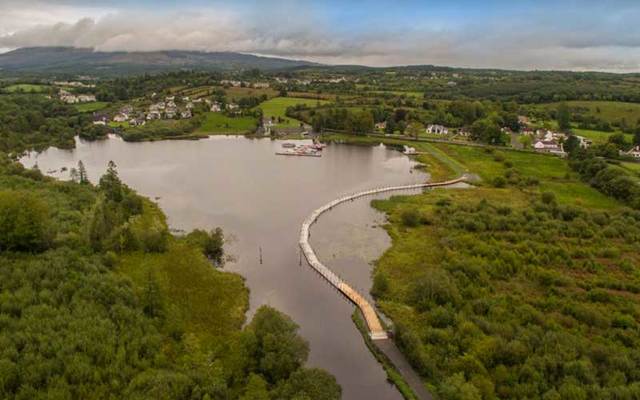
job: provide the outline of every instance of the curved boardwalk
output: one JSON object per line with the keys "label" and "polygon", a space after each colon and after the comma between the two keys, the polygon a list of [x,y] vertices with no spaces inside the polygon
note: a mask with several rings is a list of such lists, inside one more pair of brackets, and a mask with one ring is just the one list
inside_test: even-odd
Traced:
{"label": "curved boardwalk", "polygon": [[311,225],[325,212],[342,203],[366,196],[393,191],[427,188],[447,186],[466,181],[465,176],[453,180],[440,182],[388,187],[378,188],[360,192],[334,200],[312,212],[302,225],[299,244],[309,264],[321,275],[360,309],[366,321],[370,336],[374,340],[383,340],[388,338],[388,334],[384,329],[377,315],[373,306],[358,292],[340,278],[332,271],[321,263],[309,243],[310,229]]}

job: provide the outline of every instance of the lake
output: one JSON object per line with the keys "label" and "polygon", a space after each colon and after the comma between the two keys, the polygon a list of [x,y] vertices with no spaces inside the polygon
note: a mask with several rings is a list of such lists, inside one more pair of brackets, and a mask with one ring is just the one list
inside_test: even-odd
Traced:
{"label": "lake", "polygon": [[[290,315],[300,326],[300,333],[311,343],[309,365],[323,368],[335,375],[343,389],[343,399],[403,399],[398,391],[386,381],[386,373],[370,353],[351,319],[354,307],[309,267],[300,255],[298,244],[300,224],[314,209],[344,194],[380,186],[419,183],[427,179],[427,174],[414,169],[415,163],[399,152],[381,146],[367,147],[332,144],[325,149],[321,158],[275,156],[283,141],[217,136],[205,140],[128,143],[116,138],[93,142],[77,141],[75,150],[50,149],[38,155],[32,154],[20,160],[28,167],[36,162],[41,170],[59,178],[68,179],[69,172],[60,172],[61,167],[73,168],[82,160],[92,181],[97,182],[110,160],[116,162],[121,180],[141,194],[156,200],[167,215],[171,229],[185,229],[222,227],[229,242],[225,249],[233,258],[224,268],[243,275],[251,292],[249,317],[260,305],[268,304]],[[311,242],[321,261],[364,294],[369,295],[371,264],[391,243],[387,235],[379,226],[385,218],[369,206],[370,197],[339,206],[321,218],[312,228]]]}

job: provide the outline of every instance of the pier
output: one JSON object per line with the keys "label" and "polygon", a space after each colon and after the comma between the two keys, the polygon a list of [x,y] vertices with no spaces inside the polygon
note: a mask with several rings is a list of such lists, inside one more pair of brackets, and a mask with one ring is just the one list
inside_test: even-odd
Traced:
{"label": "pier", "polygon": [[316,222],[321,215],[342,203],[363,197],[386,192],[429,188],[450,186],[465,181],[466,177],[465,176],[452,180],[439,182],[387,187],[378,188],[360,192],[342,197],[332,201],[325,205],[313,211],[303,223],[301,228],[299,245],[305,257],[310,265],[314,269],[333,286],[342,293],[354,304],[359,308],[364,317],[372,340],[381,340],[388,339],[388,333],[384,328],[372,304],[363,296],[345,282],[332,271],[320,262],[309,242],[310,232],[311,225]]}

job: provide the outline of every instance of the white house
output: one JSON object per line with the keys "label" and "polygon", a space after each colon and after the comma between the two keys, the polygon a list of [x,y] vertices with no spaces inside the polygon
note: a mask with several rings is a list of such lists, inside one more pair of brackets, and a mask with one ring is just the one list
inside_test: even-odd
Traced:
{"label": "white house", "polygon": [[186,111],[182,111],[180,115],[182,119],[188,119],[192,117],[192,114],[190,110],[184,110]]}
{"label": "white house", "polygon": [[151,110],[147,113],[146,118],[148,120],[150,120],[161,119],[161,115],[160,111],[156,110]]}
{"label": "white house", "polygon": [[128,115],[122,113],[118,113],[113,117],[113,121],[119,123],[128,121],[129,117]]}
{"label": "white house", "polygon": [[622,155],[624,155],[632,157],[638,159],[640,159],[640,146],[636,146],[627,152],[623,152]]}
{"label": "white house", "polygon": [[221,107],[220,103],[216,102],[214,102],[211,106],[210,111],[213,112],[219,112],[221,111]]}
{"label": "white house", "polygon": [[375,124],[375,128],[379,130],[383,130],[386,129],[387,124],[386,121],[382,121],[384,122],[379,122]]}
{"label": "white house", "polygon": [[427,126],[426,131],[427,133],[432,134],[444,135],[448,134],[448,128],[445,127],[441,125],[434,125],[432,124]]}

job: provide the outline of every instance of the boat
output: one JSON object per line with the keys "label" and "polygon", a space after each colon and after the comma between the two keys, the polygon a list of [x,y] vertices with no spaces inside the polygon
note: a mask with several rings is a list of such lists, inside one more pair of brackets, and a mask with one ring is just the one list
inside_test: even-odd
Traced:
{"label": "boat", "polygon": [[296,144],[295,143],[285,142],[287,143],[283,143],[282,146],[284,148],[295,148],[296,146]]}
{"label": "boat", "polygon": [[314,152],[300,151],[291,150],[287,151],[276,152],[275,155],[292,156],[300,156],[317,157],[321,157],[321,154]]}

